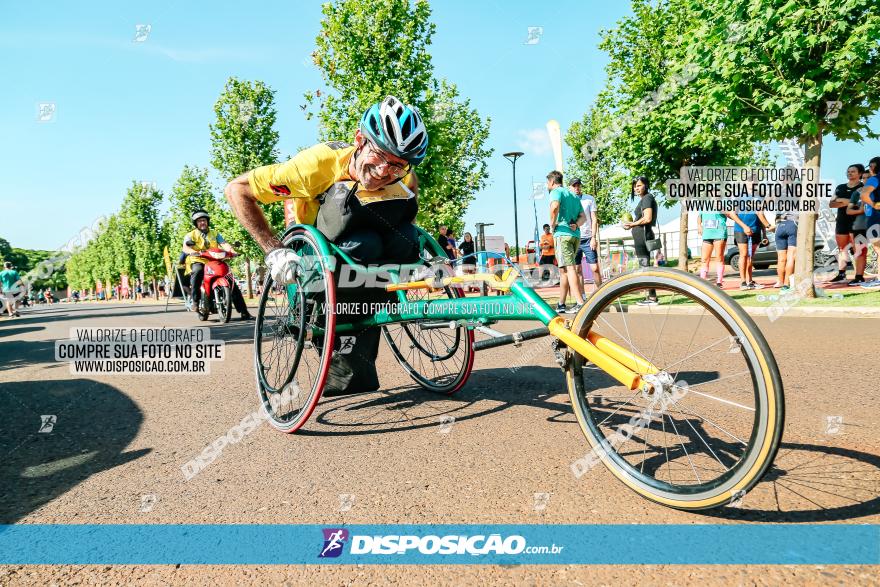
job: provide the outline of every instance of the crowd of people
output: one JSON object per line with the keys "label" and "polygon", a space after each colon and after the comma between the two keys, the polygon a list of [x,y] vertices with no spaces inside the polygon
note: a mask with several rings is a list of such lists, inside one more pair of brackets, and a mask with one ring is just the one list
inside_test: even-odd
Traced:
{"label": "crowd of people", "polygon": [[[780,213],[770,220],[762,213],[733,213],[703,212],[697,216],[697,229],[701,242],[699,275],[723,288],[729,235],[728,223],[732,224],[732,241],[738,250],[739,290],[755,290],[767,287],[778,288],[782,294],[792,290],[797,247],[798,213]],[[541,283],[550,280],[554,265],[558,269],[560,290],[557,312],[577,312],[585,300],[585,278],[580,266],[585,262],[589,267],[593,282],[598,286],[602,281],[598,252],[598,212],[594,196],[583,193],[580,178],[573,178],[565,188],[561,172],[553,171],[547,175],[547,188],[550,194],[550,223],[544,225],[537,244],[536,257]],[[855,276],[846,285],[868,288],[880,287],[880,275],[867,282],[865,278],[869,246],[873,248],[880,260],[880,192],[878,188],[880,157],[874,157],[867,165],[853,164],[847,170],[847,182],[837,186],[830,208],[837,210],[835,230],[838,272],[828,283],[839,283],[847,280],[847,267],[852,264]],[[655,232],[658,215],[658,205],[647,177],[639,176],[632,180],[629,200],[634,209],[621,225],[632,234],[633,248],[640,267],[662,262],[662,243]],[[776,251],[776,280],[772,285],[755,282],[753,258],[760,248],[770,245],[771,232]],[[443,226],[437,240],[451,259],[474,254],[472,234],[466,233],[459,244],[453,231]],[[657,305],[656,291],[650,290],[639,305]],[[574,301],[574,306],[568,307],[569,295]]]}

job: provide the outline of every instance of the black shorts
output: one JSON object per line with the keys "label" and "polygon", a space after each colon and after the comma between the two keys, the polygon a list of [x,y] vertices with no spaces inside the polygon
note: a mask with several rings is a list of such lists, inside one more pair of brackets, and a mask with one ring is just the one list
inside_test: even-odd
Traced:
{"label": "black shorts", "polygon": [[726,238],[720,238],[718,239],[703,239],[703,243],[708,244],[713,244],[716,242],[722,241],[726,241]]}
{"label": "black shorts", "polygon": [[835,235],[847,236],[853,232],[852,226],[854,218],[852,216],[853,220],[845,221],[835,221]]}
{"label": "black shorts", "polygon": [[[737,244],[742,244],[747,245],[750,237],[743,232],[734,232],[734,242]],[[753,245],[757,245],[761,240],[754,232],[751,236]]]}

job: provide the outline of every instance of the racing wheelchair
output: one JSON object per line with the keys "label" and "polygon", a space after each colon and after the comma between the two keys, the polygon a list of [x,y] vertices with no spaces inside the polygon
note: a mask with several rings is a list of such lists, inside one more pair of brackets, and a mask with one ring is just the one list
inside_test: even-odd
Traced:
{"label": "racing wheelchair", "polygon": [[[466,385],[477,351],[549,337],[544,351],[538,342],[528,348],[551,353],[563,371],[573,410],[587,442],[583,456],[570,465],[578,478],[600,462],[638,494],[666,506],[686,510],[714,508],[739,499],[758,482],[772,464],[782,436],[784,417],[783,385],[773,354],[754,321],[723,291],[693,275],[671,269],[645,267],[605,282],[570,320],[558,315],[512,264],[502,272],[453,275],[437,241],[419,228],[420,261],[409,266],[361,267],[311,225],[293,225],[282,235],[282,243],[299,257],[291,278],[280,284],[267,275],[255,324],[254,360],[259,397],[271,426],[290,434],[305,424],[321,398],[335,348],[345,346],[345,339],[367,328],[380,327],[393,356],[416,384],[435,393],[452,394]],[[343,268],[379,282],[397,301],[352,319],[336,320],[337,278]],[[500,321],[534,321],[542,326],[506,335],[490,327]],[[503,295],[465,297],[462,285],[477,282]],[[509,359],[511,363],[538,353],[519,351]],[[638,304],[649,295],[657,304]],[[477,341],[475,333],[488,335]]]}

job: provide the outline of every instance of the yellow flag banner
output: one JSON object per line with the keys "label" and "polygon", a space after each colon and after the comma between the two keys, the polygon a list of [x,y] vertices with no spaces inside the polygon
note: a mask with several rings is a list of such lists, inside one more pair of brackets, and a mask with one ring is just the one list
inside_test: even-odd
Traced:
{"label": "yellow flag banner", "polygon": [[172,265],[168,247],[166,246],[163,251],[163,255],[164,261],[166,268],[167,274],[169,278],[173,275],[172,270]]}

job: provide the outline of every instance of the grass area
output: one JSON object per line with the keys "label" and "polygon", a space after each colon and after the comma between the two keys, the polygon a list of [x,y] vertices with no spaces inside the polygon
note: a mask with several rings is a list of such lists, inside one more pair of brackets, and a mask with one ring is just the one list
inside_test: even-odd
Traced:
{"label": "grass area", "polygon": [[[793,306],[806,307],[880,307],[880,290],[864,290],[860,288],[850,288],[845,290],[824,290],[824,296],[815,299],[793,298]],[[742,306],[755,307],[768,307],[779,303],[781,297],[777,289],[743,291],[737,290],[724,290]],[[689,305],[694,303],[686,298],[679,296],[671,299],[661,291],[659,293],[661,305]],[[623,296],[623,304],[629,304],[634,303],[644,298],[645,293]],[[550,303],[555,304],[558,300],[557,296],[543,297]],[[817,293],[823,295],[822,289],[817,289]]]}
{"label": "grass area", "polygon": [[[848,289],[827,290],[823,292],[817,289],[817,293],[826,296],[813,299],[798,298],[797,306],[834,307],[880,307],[880,290],[864,290],[860,288],[846,288]],[[778,290],[737,291],[726,292],[739,303],[744,306],[766,307],[778,302],[779,298]]]}

